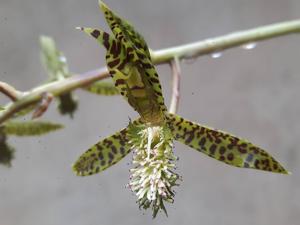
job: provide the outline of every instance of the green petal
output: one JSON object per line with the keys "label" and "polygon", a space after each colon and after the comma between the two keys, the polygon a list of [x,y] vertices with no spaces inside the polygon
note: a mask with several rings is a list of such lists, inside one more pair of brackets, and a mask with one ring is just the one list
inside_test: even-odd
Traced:
{"label": "green petal", "polygon": [[[118,16],[106,5],[101,1],[99,1],[99,5],[105,16],[105,18],[113,33],[115,37],[122,45],[127,53],[125,58],[121,60],[131,63],[138,68],[135,70],[139,71],[139,76],[140,76],[146,90],[152,89],[155,94],[152,98],[157,105],[160,111],[167,111],[164,103],[164,99],[162,95],[162,91],[158,75],[152,62],[148,48],[148,47],[142,35],[137,32],[129,22],[123,19]],[[137,79],[137,85],[132,85],[132,87],[140,87]],[[125,74],[127,73],[121,70],[123,69],[116,68]],[[142,117],[144,113],[138,111]],[[149,92],[148,98],[152,96]]]}
{"label": "green petal", "polygon": [[128,129],[127,128],[115,133],[115,134],[102,140],[93,146],[80,156],[78,160],[74,163],[73,167],[73,171],[79,176],[85,176],[95,174],[100,172],[117,163],[128,154],[131,150],[130,146],[128,142],[127,135]]}
{"label": "green petal", "polygon": [[6,122],[3,126],[3,132],[8,135],[25,136],[31,136],[42,135],[59,129],[63,128],[63,125],[49,122],[37,121],[18,122],[16,121],[8,121],[10,122]]}
{"label": "green petal", "polygon": [[95,38],[99,44],[100,44],[106,48],[106,50],[109,50],[111,47],[116,41],[113,36],[104,31],[100,30],[102,29],[97,29],[86,27],[78,27],[76,28],[83,31],[87,34]]}
{"label": "green petal", "polygon": [[[118,40],[122,42],[122,37],[125,37],[130,40],[130,41],[134,46],[137,49],[147,56],[150,60],[151,58],[150,53],[146,42],[143,36],[139,34],[129,22],[121,18],[117,15],[105,4],[101,1],[99,1],[99,5],[101,9],[105,16],[105,18],[112,31],[117,38]],[[120,35],[121,33],[125,35]]]}
{"label": "green petal", "polygon": [[283,166],[264,150],[254,145],[248,141],[234,136],[225,132],[206,127],[184,119],[178,115],[168,114],[167,119],[175,139],[176,140],[193,148],[215,159],[233,166],[268,171],[277,173],[288,174],[289,172],[283,168]]}
{"label": "green petal", "polygon": [[114,36],[107,33],[101,30],[90,28],[79,28],[84,31],[84,32],[97,39],[97,41],[107,49],[106,58],[107,67],[114,81],[116,87],[120,93],[128,102],[141,116],[145,122],[156,123],[161,123],[164,119],[164,114],[167,110],[165,105],[159,78],[154,66],[151,60],[148,48],[144,39],[128,22],[115,15],[107,6],[100,2],[100,6],[111,29],[112,29]]}
{"label": "green petal", "polygon": [[[91,28],[79,28],[89,35],[97,39],[100,44],[106,46],[107,50],[106,57],[106,61],[108,69],[112,77],[116,87],[119,92],[132,107],[147,121],[158,120],[163,117],[163,113],[166,109],[163,98],[160,83],[155,69],[153,65],[146,56],[140,59],[132,59],[131,55],[137,54],[131,46],[129,42],[121,43],[103,31]],[[136,60],[140,60],[140,66],[139,64]]]}
{"label": "green petal", "polygon": [[122,61],[127,58],[126,57],[124,52],[119,42],[115,40],[113,36],[99,29],[80,27],[79,29],[83,31],[90,36],[94,37],[97,41],[98,43],[102,45],[107,49],[106,56],[106,62],[109,72],[113,79],[115,84],[115,86],[119,93],[124,97],[126,101],[130,102],[128,98],[129,94],[128,93],[128,88],[125,80],[128,79],[129,75],[127,73],[127,75],[114,68],[118,64],[122,64]]}

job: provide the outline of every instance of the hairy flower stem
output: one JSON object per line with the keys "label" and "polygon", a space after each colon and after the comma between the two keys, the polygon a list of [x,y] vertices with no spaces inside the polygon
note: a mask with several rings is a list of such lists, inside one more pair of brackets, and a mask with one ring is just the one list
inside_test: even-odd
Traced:
{"label": "hairy flower stem", "polygon": [[137,195],[139,207],[145,209],[152,208],[154,218],[157,215],[158,211],[163,210],[167,214],[164,202],[174,203],[174,195],[173,187],[178,185],[176,181],[180,178],[174,171],[176,166],[175,165],[176,158],[173,153],[172,149],[173,145],[173,138],[168,128],[163,126],[153,126],[141,125],[138,127],[131,127],[130,134],[134,151],[133,164],[136,166],[130,170],[131,174],[130,179],[129,186],[133,192]]}

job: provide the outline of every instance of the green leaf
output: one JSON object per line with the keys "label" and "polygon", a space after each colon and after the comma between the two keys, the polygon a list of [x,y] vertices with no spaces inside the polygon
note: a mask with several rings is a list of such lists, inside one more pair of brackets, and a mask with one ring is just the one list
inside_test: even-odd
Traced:
{"label": "green leaf", "polygon": [[53,39],[47,36],[41,36],[40,39],[41,56],[41,60],[48,74],[50,81],[53,81],[65,78],[65,77],[69,76],[69,72],[67,64],[66,59],[62,52],[58,50]]}
{"label": "green leaf", "polygon": [[9,121],[4,124],[2,129],[4,133],[8,135],[25,136],[31,136],[42,135],[59,129],[63,128],[63,125],[49,122],[39,121],[29,121],[25,122]]}
{"label": "green leaf", "polygon": [[100,95],[110,96],[115,95],[119,95],[119,91],[118,90],[113,83],[100,81],[98,81],[88,86],[83,88],[85,90],[92,93]]}
{"label": "green leaf", "polygon": [[254,145],[248,141],[234,136],[225,132],[206,127],[184,119],[178,115],[168,114],[167,117],[169,125],[176,140],[193,148],[215,159],[230,165],[238,167],[248,168],[268,171],[278,173],[288,174],[289,172],[283,168],[283,166],[264,150]]}

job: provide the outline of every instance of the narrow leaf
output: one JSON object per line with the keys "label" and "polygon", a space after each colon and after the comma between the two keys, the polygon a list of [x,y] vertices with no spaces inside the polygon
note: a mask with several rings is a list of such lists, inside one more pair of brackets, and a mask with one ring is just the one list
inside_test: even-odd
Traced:
{"label": "narrow leaf", "polygon": [[175,139],[176,140],[193,148],[215,159],[233,166],[247,168],[262,170],[278,173],[288,174],[289,172],[283,168],[283,166],[264,150],[254,145],[245,139],[241,139],[225,132],[206,127],[184,119],[178,115],[168,114],[167,119]]}
{"label": "narrow leaf", "polygon": [[41,56],[41,60],[49,76],[51,82],[52,81],[62,79],[65,77],[69,76],[69,72],[65,56],[64,57],[63,53],[58,50],[53,39],[47,36],[41,36],[40,38]]}
{"label": "narrow leaf", "polygon": [[31,136],[42,135],[59,129],[63,128],[63,125],[49,122],[39,121],[29,121],[25,122],[9,121],[10,122],[6,122],[3,126],[3,132],[8,135],[25,136]]}

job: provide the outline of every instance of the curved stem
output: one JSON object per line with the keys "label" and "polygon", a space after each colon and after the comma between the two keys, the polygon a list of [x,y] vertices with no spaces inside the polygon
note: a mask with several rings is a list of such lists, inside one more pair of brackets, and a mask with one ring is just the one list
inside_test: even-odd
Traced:
{"label": "curved stem", "polygon": [[253,42],[256,42],[268,39],[286,35],[300,32],[300,20],[295,20],[260,27],[243,31],[236,32],[232,33],[222,36],[208,39],[184,45],[169,48],[160,50],[153,52],[152,57],[154,64],[160,64],[168,62],[174,58],[174,57],[178,57],[180,59],[185,59],[192,58],[221,51],[238,46]]}

